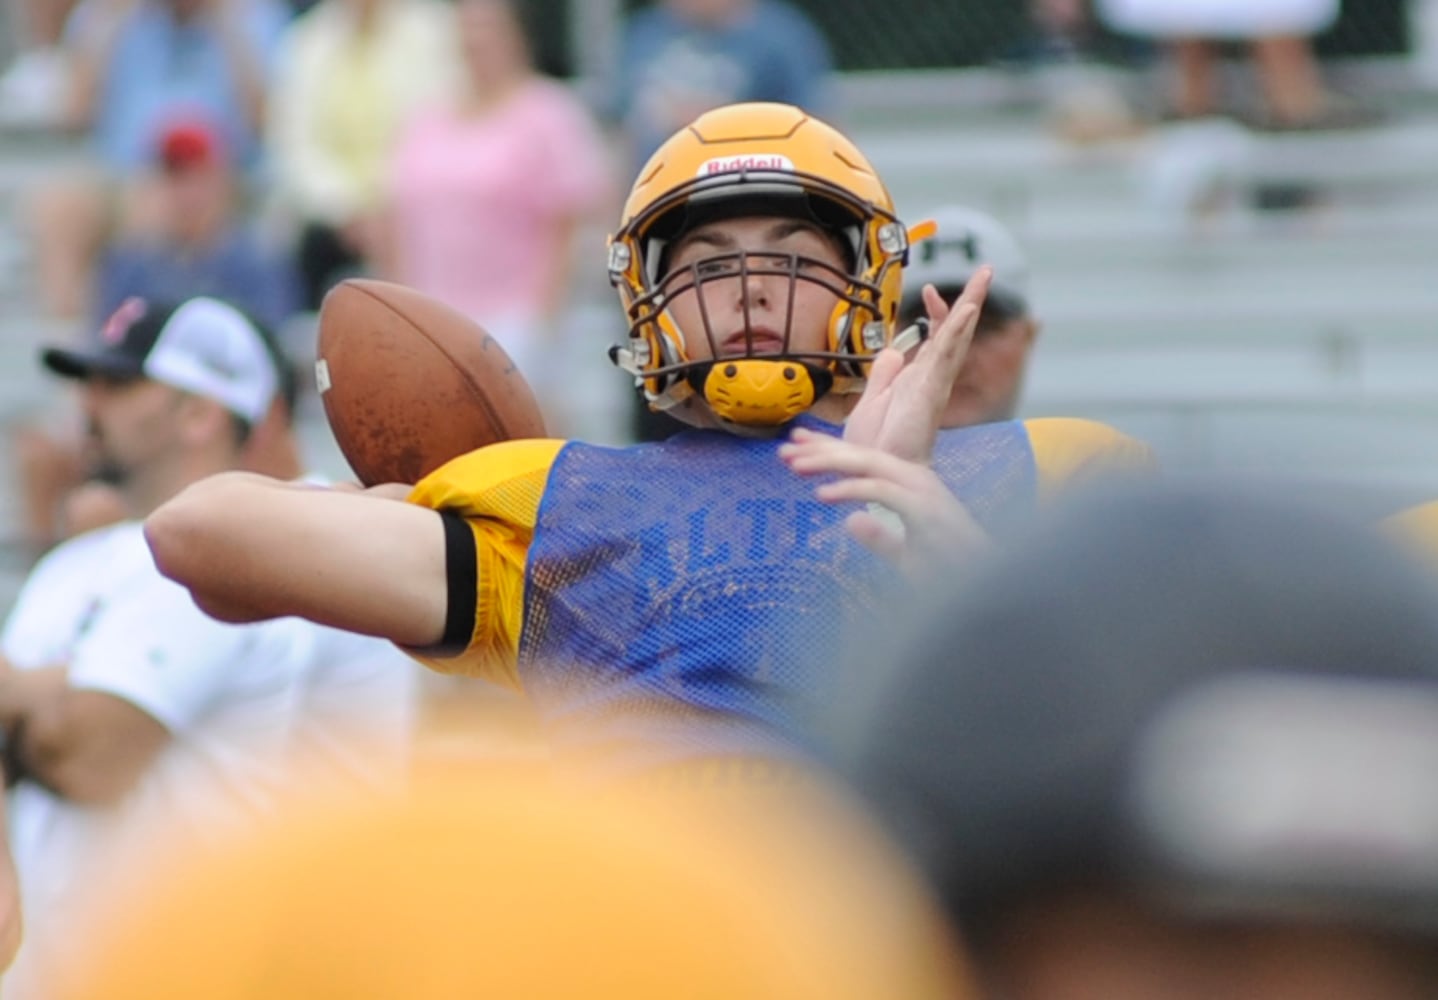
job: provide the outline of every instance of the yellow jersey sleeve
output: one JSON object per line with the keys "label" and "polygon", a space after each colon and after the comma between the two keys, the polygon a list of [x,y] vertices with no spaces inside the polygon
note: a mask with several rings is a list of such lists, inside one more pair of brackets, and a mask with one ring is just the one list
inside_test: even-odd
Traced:
{"label": "yellow jersey sleeve", "polygon": [[1101,478],[1151,474],[1157,467],[1154,455],[1146,444],[1103,423],[1077,418],[1043,418],[1024,421],[1034,456],[1038,479],[1038,499],[1041,504],[1050,501],[1067,490]]}
{"label": "yellow jersey sleeve", "polygon": [[415,485],[407,499],[411,503],[462,518],[472,536],[475,552],[473,581],[451,577],[449,587],[473,587],[475,614],[467,648],[453,656],[433,656],[417,650],[410,653],[424,665],[439,672],[482,677],[518,690],[517,655],[522,625],[527,554],[549,472],[565,441],[536,439],[501,443],[473,451],[448,462]]}

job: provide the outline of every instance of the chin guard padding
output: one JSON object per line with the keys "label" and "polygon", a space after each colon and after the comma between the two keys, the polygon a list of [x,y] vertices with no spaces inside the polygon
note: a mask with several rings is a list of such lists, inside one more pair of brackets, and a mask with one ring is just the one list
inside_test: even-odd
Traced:
{"label": "chin guard padding", "polygon": [[735,358],[730,360],[720,360],[691,375],[691,382],[717,417],[735,424],[754,426],[778,426],[790,421],[805,411],[831,387],[832,375],[827,370],[786,359]]}

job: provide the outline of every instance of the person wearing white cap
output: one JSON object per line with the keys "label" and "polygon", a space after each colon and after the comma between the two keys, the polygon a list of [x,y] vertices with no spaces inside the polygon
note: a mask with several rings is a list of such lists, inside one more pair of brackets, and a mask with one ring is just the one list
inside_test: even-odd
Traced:
{"label": "person wearing white cap", "polygon": [[[140,519],[188,484],[239,465],[249,431],[265,418],[284,379],[279,357],[262,329],[235,308],[216,299],[196,298],[174,306],[127,300],[86,349],[49,348],[41,356],[49,371],[79,381],[92,467],[117,488],[131,519],[70,538],[43,557],[27,579],[0,635],[0,723],[9,740],[10,832],[25,907],[26,941],[4,984],[6,998],[44,995],[46,968],[86,938],[87,903],[100,888],[142,876],[174,844],[211,844],[276,807],[300,777],[320,779],[318,754],[334,750],[317,728],[360,723],[313,718],[339,702],[325,677],[339,646],[358,664],[365,652],[342,641],[374,642],[291,619],[241,626],[217,622],[198,609],[185,590],[159,575],[144,540]],[[412,683],[402,656],[383,643],[393,660],[386,696],[401,710]]]}
{"label": "person wearing white cap", "polygon": [[960,427],[1012,419],[1017,409],[1028,359],[1041,327],[1029,308],[1029,268],[1027,257],[1014,236],[996,218],[970,207],[949,204],[931,214],[938,232],[913,246],[905,278],[905,292],[900,308],[900,328],[905,328],[925,315],[922,294],[923,286],[931,283],[948,302],[958,295],[979,267],[989,265],[994,277],[975,334],[943,415],[943,427]]}

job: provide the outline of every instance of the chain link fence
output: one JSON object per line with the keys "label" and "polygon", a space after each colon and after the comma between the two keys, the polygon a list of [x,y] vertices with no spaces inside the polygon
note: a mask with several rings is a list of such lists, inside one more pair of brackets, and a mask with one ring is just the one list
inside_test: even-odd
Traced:
{"label": "chain link fence", "polygon": [[[867,0],[798,0],[798,4],[825,30],[833,45],[841,70],[873,70],[968,67],[1022,60],[1046,49],[1046,41],[1030,17],[1026,0],[887,0],[882,4]],[[1319,41],[1319,51],[1330,57],[1396,55],[1407,51],[1407,0],[1347,0],[1338,22]],[[1148,48],[1143,40],[1120,37],[1095,25],[1085,39],[1095,55],[1114,61],[1143,58]]]}
{"label": "chain link fence", "polygon": [[[860,71],[973,67],[1010,63],[1041,55],[1047,43],[1029,15],[1027,0],[790,0],[812,18],[830,39],[840,71]],[[1318,49],[1327,58],[1337,58],[1402,55],[1409,50],[1408,7],[1419,0],[1345,0],[1339,21],[1318,40]],[[542,67],[560,76],[582,74],[588,57],[580,48],[605,44],[612,39],[586,38],[575,30],[578,21],[577,6],[594,0],[525,0],[524,8]],[[1142,62],[1150,52],[1143,40],[1120,37],[1097,27],[1084,39],[1090,54],[1109,62]],[[647,5],[651,0],[605,0],[615,17]]]}

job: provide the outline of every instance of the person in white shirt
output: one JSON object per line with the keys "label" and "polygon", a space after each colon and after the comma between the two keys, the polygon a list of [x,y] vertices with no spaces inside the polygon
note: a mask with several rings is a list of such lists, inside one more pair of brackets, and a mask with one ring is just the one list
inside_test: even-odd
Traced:
{"label": "person in white shirt", "polygon": [[334,777],[389,778],[399,776],[408,735],[415,670],[388,644],[287,619],[247,627],[221,623],[200,612],[185,590],[158,574],[144,540],[140,518],[189,483],[238,465],[249,431],[266,417],[283,376],[274,349],[256,324],[223,301],[198,297],[176,306],[128,300],[101,331],[98,344],[87,350],[48,349],[42,357],[50,371],[79,381],[94,467],[118,488],[130,519],[74,537],[46,554],[26,581],[0,636],[0,719],[11,745],[10,831],[27,925],[27,940],[3,985],[7,998],[42,995],[46,964],[86,936],[87,902],[119,877],[138,879],[171,843],[217,844],[275,808],[290,790]]}
{"label": "person in white shirt", "polygon": [[1154,40],[1166,49],[1169,77],[1168,115],[1180,119],[1204,118],[1223,113],[1223,44],[1247,47],[1260,103],[1250,114],[1251,124],[1282,131],[1362,127],[1377,122],[1375,111],[1331,90],[1326,84],[1314,39],[1337,22],[1341,6],[1339,0],[1096,0],[1095,11],[1099,20],[1112,30]]}

